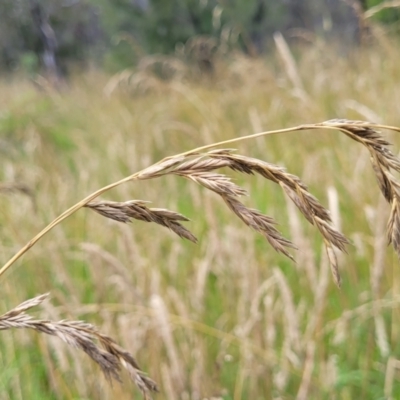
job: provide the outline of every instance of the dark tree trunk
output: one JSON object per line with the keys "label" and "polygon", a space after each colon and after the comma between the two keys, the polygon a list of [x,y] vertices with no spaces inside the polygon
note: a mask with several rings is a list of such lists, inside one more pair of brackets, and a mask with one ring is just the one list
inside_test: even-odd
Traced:
{"label": "dark tree trunk", "polygon": [[38,32],[42,45],[43,51],[41,55],[42,60],[45,71],[48,78],[53,84],[58,84],[60,76],[56,58],[57,44],[57,40],[54,31],[49,23],[48,16],[37,0],[30,0],[31,7],[30,11],[34,25]]}

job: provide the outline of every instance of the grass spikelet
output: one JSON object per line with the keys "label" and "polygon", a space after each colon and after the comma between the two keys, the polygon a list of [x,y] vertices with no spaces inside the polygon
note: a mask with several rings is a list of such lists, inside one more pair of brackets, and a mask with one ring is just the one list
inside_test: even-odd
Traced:
{"label": "grass spikelet", "polygon": [[388,223],[387,231],[388,241],[389,244],[392,243],[400,259],[400,212],[399,199],[397,195],[393,199],[391,207],[391,211]]}
{"label": "grass spikelet", "polygon": [[[59,338],[69,345],[85,352],[93,361],[97,363],[108,380],[121,381],[120,372],[122,366],[128,371],[131,378],[142,393],[145,399],[149,399],[150,392],[157,392],[158,388],[155,382],[141,371],[136,361],[132,355],[121,347],[111,338],[99,332],[95,326],[81,321],[60,321],[36,320],[24,312],[39,305],[47,298],[49,294],[44,294],[23,302],[19,305],[11,310],[0,316],[0,330],[17,329],[31,329],[48,335],[55,336]],[[96,345],[96,340],[100,343],[102,348]]]}
{"label": "grass spikelet", "polygon": [[393,127],[389,127],[362,121],[354,121],[339,119],[334,119],[321,124],[336,127],[348,136],[364,145],[369,150],[371,157],[371,163],[377,179],[378,185],[387,202],[392,203],[391,212],[388,223],[387,233],[389,245],[391,242],[400,259],[400,228],[399,205],[400,193],[399,195],[400,184],[391,173],[391,169],[400,172],[400,160],[388,147],[390,144],[381,134],[377,129],[381,127],[392,129],[397,131],[400,129]]}
{"label": "grass spikelet", "polygon": [[179,221],[189,221],[189,219],[178,213],[166,209],[156,208],[149,208],[145,206],[146,202],[139,200],[133,200],[125,202],[99,201],[88,203],[85,207],[92,209],[104,217],[125,223],[129,222],[133,219],[139,220],[147,222],[152,222],[168,228],[182,238],[185,238],[195,243],[198,242],[196,238],[191,232],[181,225]]}
{"label": "grass spikelet", "polygon": [[185,177],[216,193],[221,195],[232,196],[240,196],[247,195],[247,191],[232,182],[230,178],[225,175],[221,174],[211,173],[204,173],[202,172],[200,173],[184,174]]}
{"label": "grass spikelet", "polygon": [[171,171],[173,174],[187,178],[221,195],[239,196],[248,195],[246,191],[233,183],[230,178],[225,175],[210,172],[229,165],[229,160],[208,158],[208,153],[199,157],[186,162]]}
{"label": "grass spikelet", "polygon": [[335,253],[333,248],[328,241],[325,240],[325,247],[331,269],[332,275],[334,282],[337,286],[339,289],[341,286],[342,281],[340,275],[337,261],[337,257]]}
{"label": "grass spikelet", "polygon": [[[327,252],[333,253],[333,245],[342,251],[346,251],[345,247],[349,242],[347,238],[330,225],[332,221],[328,210],[323,207],[319,202],[308,190],[306,185],[302,182],[300,178],[287,172],[284,168],[257,159],[234,154],[226,150],[224,152],[210,155],[215,158],[221,158],[229,161],[228,167],[235,171],[250,174],[257,173],[267,179],[279,184],[287,195],[294,203],[306,219],[313,225],[315,225],[323,237],[327,248]],[[276,235],[276,231],[271,235],[269,240],[274,249],[287,255],[288,254],[281,245],[292,247],[291,243]],[[336,260],[332,265],[332,270],[335,271],[335,276],[339,275]],[[336,283],[340,283],[340,277],[334,279]],[[328,259],[334,261],[333,256]]]}
{"label": "grass spikelet", "polygon": [[269,243],[276,251],[281,253],[294,260],[293,256],[285,249],[288,248],[296,249],[295,245],[290,241],[284,238],[278,230],[273,226],[277,223],[273,219],[261,213],[260,211],[246,207],[240,202],[232,196],[224,195],[222,197],[230,209],[247,225],[265,236]]}
{"label": "grass spikelet", "polygon": [[373,156],[370,157],[370,158],[372,165],[378,184],[379,187],[383,195],[387,202],[391,202],[393,197],[393,193],[391,181],[388,179],[385,173],[377,159]]}

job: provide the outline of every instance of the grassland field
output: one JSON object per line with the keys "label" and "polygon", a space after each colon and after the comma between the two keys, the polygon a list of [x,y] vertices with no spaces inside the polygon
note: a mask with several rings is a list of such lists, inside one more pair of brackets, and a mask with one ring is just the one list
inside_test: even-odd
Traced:
{"label": "grassland field", "polygon": [[[260,178],[226,172],[251,195],[243,201],[277,220],[281,232],[296,244],[295,263],[274,251],[262,236],[250,230],[212,193],[191,182],[175,176],[121,185],[101,197],[119,202],[134,199],[152,201],[151,206],[176,210],[191,219],[185,225],[199,238],[197,245],[179,238],[165,228],[138,221],[126,225],[102,218],[86,208],[78,211],[42,239],[1,278],[0,314],[38,293],[51,292],[51,299],[32,311],[39,319],[82,319],[94,324],[135,355],[141,367],[159,384],[161,393],[154,399],[183,400],[400,399],[400,263],[393,249],[387,246],[385,232],[390,209],[379,192],[366,149],[339,132],[322,130],[287,133],[234,144],[236,152],[280,165],[303,180],[315,196],[330,209],[335,223],[351,242],[347,254],[338,256],[343,282],[341,291],[334,285],[319,233],[294,209],[278,186]],[[293,81],[286,61],[277,57],[250,59],[239,55],[217,66],[214,75],[164,80],[148,71],[129,72],[114,78],[96,70],[75,74],[58,90],[20,76],[4,77],[0,83],[0,181],[25,185],[31,192],[0,190],[0,260],[3,265],[13,254],[63,211],[93,191],[166,157],[201,145],[262,131],[319,122],[333,118],[362,119],[400,127],[400,53],[394,44],[387,43],[370,49],[356,50],[345,56],[325,48],[308,49],[297,56],[294,66],[299,79]],[[59,340],[27,330],[9,330],[0,333],[0,400],[127,399],[142,397],[126,376],[121,384],[109,385],[94,362]],[[400,136],[384,131],[397,155],[400,149]]]}

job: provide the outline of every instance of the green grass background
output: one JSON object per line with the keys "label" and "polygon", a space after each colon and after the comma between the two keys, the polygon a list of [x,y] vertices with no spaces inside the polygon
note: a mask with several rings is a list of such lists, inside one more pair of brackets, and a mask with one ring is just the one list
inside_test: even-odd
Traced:
{"label": "green grass background", "polygon": [[[126,226],[109,221],[83,208],[47,235],[1,278],[0,310],[4,312],[33,295],[50,291],[53,300],[34,312],[39,317],[51,319],[82,319],[95,324],[134,354],[142,368],[160,384],[159,399],[377,399],[400,398],[399,371],[400,364],[399,317],[400,286],[399,261],[383,239],[389,210],[378,190],[366,150],[338,132],[320,130],[289,133],[236,144],[237,152],[283,166],[304,180],[311,192],[340,216],[341,230],[353,243],[339,261],[344,284],[340,292],[333,284],[318,233],[290,208],[279,187],[256,177],[231,176],[251,193],[245,203],[277,219],[281,231],[298,245],[297,265],[275,253],[264,239],[241,224],[215,195],[177,177],[125,184],[102,196],[109,200],[143,199],[151,201],[153,206],[176,210],[191,219],[187,227],[200,238],[197,245],[179,239],[165,229],[138,221]],[[248,59],[240,55],[218,65],[213,77],[195,76],[188,70],[185,79],[164,81],[149,71],[127,72],[110,91],[110,77],[96,71],[76,75],[58,91],[15,75],[0,82],[0,181],[26,183],[34,194],[34,201],[21,193],[0,193],[0,259],[2,264],[56,216],[93,191],[166,157],[209,143],[261,131],[319,122],[333,118],[365,119],[400,126],[400,52],[386,40],[377,47],[340,56],[321,47],[302,52],[295,63],[303,88],[294,86],[281,59]],[[110,386],[93,363],[82,354],[54,338],[27,331],[3,331],[0,336],[0,399],[140,399],[140,394],[126,376],[122,385]],[[400,139],[394,134],[385,132],[398,154]],[[378,284],[373,272],[383,272]],[[337,193],[338,205],[331,201]]]}

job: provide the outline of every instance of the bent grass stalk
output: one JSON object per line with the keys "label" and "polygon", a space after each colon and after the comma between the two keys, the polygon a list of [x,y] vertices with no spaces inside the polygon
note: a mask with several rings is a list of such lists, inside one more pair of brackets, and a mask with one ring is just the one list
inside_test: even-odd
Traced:
{"label": "bent grass stalk", "polygon": [[[300,125],[295,127],[267,131],[227,140],[202,146],[176,155],[167,157],[159,161],[151,166],[97,190],[80,201],[62,213],[34,237],[13,256],[0,270],[0,277],[21,257],[44,236],[57,225],[104,193],[124,183],[135,180],[146,179],[157,177],[157,168],[164,164],[168,167],[172,163],[203,151],[217,147],[265,136],[299,131],[321,129],[340,131],[355,140],[365,144],[352,130],[357,127],[376,129],[385,129],[400,132],[400,128],[387,125],[376,124],[365,121],[337,120],[331,120],[321,123]],[[154,176],[148,173],[152,172]]]}
{"label": "bent grass stalk", "polygon": [[[336,119],[314,124],[299,125],[295,127],[262,132],[206,145],[175,155],[165,158],[149,167],[95,191],[65,211],[48,225],[15,254],[0,270],[0,277],[21,257],[53,228],[83,207],[90,208],[105,217],[121,222],[129,222],[134,219],[155,223],[168,228],[181,237],[196,242],[196,237],[180,223],[187,221],[186,217],[176,212],[164,209],[147,207],[146,201],[134,200],[124,202],[92,201],[102,194],[126,182],[152,179],[167,175],[174,175],[190,180],[219,195],[233,213],[247,225],[263,235],[275,250],[292,259],[293,255],[288,250],[297,248],[291,241],[283,237],[275,227],[276,223],[273,219],[254,209],[247,207],[237,199],[248,194],[245,190],[233,183],[229,177],[213,171],[223,168],[245,174],[257,174],[279,185],[296,206],[310,224],[314,225],[322,236],[330,264],[334,281],[339,288],[341,281],[335,253],[335,249],[345,252],[348,239],[334,228],[329,213],[309,191],[300,178],[287,172],[284,168],[261,160],[237,154],[231,149],[210,149],[264,136],[299,131],[321,129],[340,131],[350,138],[364,145],[370,153],[371,161],[380,189],[391,208],[387,231],[388,239],[400,257],[400,184],[391,173],[391,169],[400,172],[400,159],[389,150],[390,143],[386,141],[377,129],[384,129],[400,132],[400,128],[391,126],[375,124],[368,122]],[[25,316],[19,325],[6,324],[17,315],[12,310],[1,317],[5,329],[25,327],[49,334],[58,334],[45,325],[45,321],[31,321],[29,316]],[[133,358],[131,375],[146,399],[149,391],[156,390],[156,385],[148,378],[143,375]],[[103,342],[107,352],[116,357],[124,367],[129,369],[126,364],[130,359],[116,344],[110,347]],[[43,297],[32,300],[28,307],[22,309],[19,314],[42,301]],[[56,331],[61,331],[65,327],[53,322]],[[90,333],[102,341],[101,336],[90,329]],[[66,341],[65,333],[60,334]],[[79,347],[85,351],[84,346]]]}

